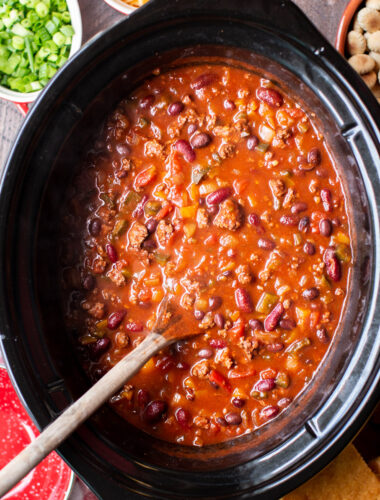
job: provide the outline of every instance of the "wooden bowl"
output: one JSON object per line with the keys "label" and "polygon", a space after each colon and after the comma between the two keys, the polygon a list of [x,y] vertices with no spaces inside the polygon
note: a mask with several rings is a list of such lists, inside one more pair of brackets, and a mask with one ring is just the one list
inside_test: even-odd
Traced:
{"label": "wooden bowl", "polygon": [[357,11],[358,11],[360,6],[364,3],[363,0],[350,0],[344,11],[338,27],[335,43],[335,48],[345,57],[346,38],[354,16]]}

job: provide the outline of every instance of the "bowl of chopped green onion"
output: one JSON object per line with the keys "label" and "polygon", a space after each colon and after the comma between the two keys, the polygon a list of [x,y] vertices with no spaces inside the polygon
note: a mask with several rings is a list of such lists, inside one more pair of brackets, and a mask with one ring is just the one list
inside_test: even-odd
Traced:
{"label": "bowl of chopped green onion", "polygon": [[68,59],[73,54],[80,48],[82,39],[82,24],[80,10],[77,0],[0,0],[0,97],[19,103],[29,103],[36,99],[43,88]]}

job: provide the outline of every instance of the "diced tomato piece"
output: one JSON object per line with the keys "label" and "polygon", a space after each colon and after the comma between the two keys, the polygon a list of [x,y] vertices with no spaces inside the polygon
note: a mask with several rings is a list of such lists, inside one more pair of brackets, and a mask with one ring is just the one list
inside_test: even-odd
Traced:
{"label": "diced tomato piece", "polygon": [[205,239],[204,241],[204,245],[206,246],[215,245],[218,241],[218,239],[216,235],[214,233]]}
{"label": "diced tomato piece", "polygon": [[157,221],[158,220],[161,220],[167,216],[173,209],[174,208],[172,204],[168,203],[168,204],[163,206],[159,211],[156,216]]}
{"label": "diced tomato piece", "polygon": [[209,375],[209,380],[214,383],[230,392],[232,391],[231,387],[228,381],[221,373],[216,370],[212,369]]}
{"label": "diced tomato piece", "polygon": [[291,116],[293,118],[302,118],[306,115],[305,114],[301,109],[296,108],[290,109],[292,108],[289,108],[286,110],[290,117]]}
{"label": "diced tomato piece", "polygon": [[180,160],[181,156],[179,152],[175,151],[170,154],[168,168],[171,177],[183,171],[183,167]]}
{"label": "diced tomato piece", "polygon": [[151,166],[139,173],[136,177],[134,183],[135,188],[139,188],[147,186],[150,182],[154,180],[157,174],[155,166]]}
{"label": "diced tomato piece", "polygon": [[233,182],[233,187],[236,194],[239,195],[248,187],[249,183],[250,182],[246,179],[235,179]]}
{"label": "diced tomato piece", "polygon": [[170,199],[172,203],[178,207],[182,207],[187,206],[189,200],[188,199],[188,195],[187,191],[185,191],[182,185],[175,185],[170,188],[169,192],[168,199]]}
{"label": "diced tomato piece", "polygon": [[231,379],[237,379],[246,378],[252,376],[256,374],[256,370],[255,369],[251,367],[252,368],[240,369],[234,368],[229,371],[228,374],[228,378]]}
{"label": "diced tomato piece", "polygon": [[312,330],[315,329],[319,321],[320,317],[320,312],[318,311],[312,311],[310,315],[310,327]]}
{"label": "diced tomato piece", "polygon": [[245,322],[240,318],[234,322],[233,327],[228,330],[228,331],[229,336],[234,340],[232,341],[238,342],[240,338],[244,335],[245,327]]}

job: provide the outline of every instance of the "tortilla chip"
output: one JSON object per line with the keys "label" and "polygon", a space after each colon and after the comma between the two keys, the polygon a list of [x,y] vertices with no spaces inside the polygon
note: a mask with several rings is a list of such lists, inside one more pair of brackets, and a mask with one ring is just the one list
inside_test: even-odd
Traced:
{"label": "tortilla chip", "polygon": [[379,478],[380,480],[380,457],[376,457],[378,458],[373,459],[368,462],[368,464],[371,469]]}
{"label": "tortilla chip", "polygon": [[316,476],[283,498],[283,500],[380,500],[380,482],[376,476],[370,469],[359,454],[353,445],[349,445],[337,458]]}

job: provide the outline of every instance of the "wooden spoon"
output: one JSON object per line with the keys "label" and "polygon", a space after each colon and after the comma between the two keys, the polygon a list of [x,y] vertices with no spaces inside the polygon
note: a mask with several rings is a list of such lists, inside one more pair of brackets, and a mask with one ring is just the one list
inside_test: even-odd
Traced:
{"label": "wooden spoon", "polygon": [[125,384],[127,380],[137,373],[144,364],[155,354],[160,350],[172,343],[194,334],[184,329],[184,323],[180,321],[182,316],[178,314],[170,301],[165,297],[159,306],[156,323],[150,334],[131,352],[122,359],[82,396],[70,406],[53,422],[27,447],[0,471],[0,498],[4,495],[53,450],[57,447],[90,416],[118,390]]}

